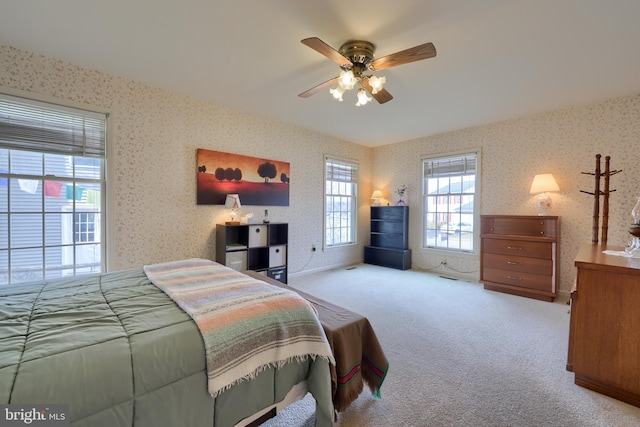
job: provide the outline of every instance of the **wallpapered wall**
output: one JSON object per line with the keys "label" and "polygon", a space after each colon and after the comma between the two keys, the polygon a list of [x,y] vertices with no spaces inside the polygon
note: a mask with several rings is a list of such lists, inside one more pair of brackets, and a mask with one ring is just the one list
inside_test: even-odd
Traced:
{"label": "wallpapered wall", "polygon": [[[373,188],[383,188],[385,195],[393,195],[394,189],[403,184],[408,184],[409,205],[415,206],[410,215],[410,245],[413,250],[413,266],[475,279],[479,278],[479,261],[477,257],[450,257],[447,252],[421,249],[422,241],[420,230],[422,222],[419,212],[421,200],[421,158],[425,156],[479,148],[481,152],[481,188],[480,213],[536,215],[535,196],[528,194],[534,174],[553,173],[561,191],[551,195],[554,202],[552,214],[561,216],[560,271],[559,289],[569,291],[575,277],[574,259],[581,244],[591,244],[594,197],[580,192],[580,190],[594,192],[594,177],[581,172],[595,172],[595,154],[602,154],[602,170],[605,156],[611,156],[611,169],[623,171],[611,177],[610,188],[617,190],[610,195],[609,229],[608,238],[610,245],[624,245],[630,236],[627,232],[632,220],[630,213],[640,192],[640,94],[569,109],[423,138],[378,148],[374,152],[374,171],[378,171],[372,181]],[[441,260],[447,260],[447,267],[437,267]]]}
{"label": "wallpapered wall", "polygon": [[[595,154],[610,155],[612,168],[624,171],[611,179],[611,188],[616,190],[610,198],[609,244],[623,245],[627,240],[630,212],[640,191],[638,156],[640,145],[640,95],[612,100],[370,149],[176,94],[103,73],[81,68],[64,62],[0,45],[0,86],[104,108],[111,112],[108,179],[109,270],[114,270],[185,257],[214,257],[215,224],[225,220],[225,211],[219,206],[196,206],[195,189],[196,148],[204,148],[291,162],[291,207],[269,207],[271,221],[290,222],[289,273],[293,273],[343,265],[362,260],[362,246],[368,243],[369,196],[374,188],[384,189],[386,197],[394,201],[393,189],[407,183],[410,207],[410,243],[415,267],[475,279],[479,277],[479,256],[454,256],[446,252],[421,249],[421,157],[479,148],[481,152],[481,187],[480,214],[535,214],[534,196],[528,193],[534,174],[553,173],[562,191],[554,194],[554,214],[561,216],[560,273],[559,289],[568,291],[574,280],[573,259],[581,244],[590,243],[593,197],[579,191],[593,191],[593,178],[580,172],[594,172]],[[359,246],[311,253],[311,243],[321,247],[323,212],[323,154],[358,160],[360,167]],[[243,206],[242,213],[261,215],[263,208]],[[447,267],[437,267],[441,260],[447,260]]]}
{"label": "wallpapered wall", "polygon": [[[241,112],[147,86],[118,77],[78,67],[58,60],[0,45],[0,86],[104,108],[110,112],[108,156],[108,270],[138,267],[144,264],[190,257],[214,258],[215,244],[215,224],[225,222],[227,211],[220,206],[197,206],[196,201],[196,148],[203,148],[289,162],[291,166],[290,207],[268,207],[271,222],[289,222],[289,273],[293,273],[353,263],[362,259],[364,241],[353,247],[312,252],[311,244],[322,247],[324,167],[324,153],[358,161],[362,179],[362,192],[370,194],[369,181],[372,152],[367,148],[278,123],[261,119]],[[359,234],[365,237],[368,232],[368,198],[362,198],[359,213]],[[261,219],[264,207],[242,206],[241,214],[253,213]]]}

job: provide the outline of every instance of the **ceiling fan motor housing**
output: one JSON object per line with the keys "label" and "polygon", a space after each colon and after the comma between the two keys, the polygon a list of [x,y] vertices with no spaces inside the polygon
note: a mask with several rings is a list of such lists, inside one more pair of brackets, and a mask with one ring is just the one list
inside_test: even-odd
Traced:
{"label": "ceiling fan motor housing", "polygon": [[354,64],[354,68],[360,64],[359,68],[366,69],[368,65],[374,58],[375,47],[371,42],[359,40],[351,40],[344,43],[339,49],[339,53],[350,60]]}

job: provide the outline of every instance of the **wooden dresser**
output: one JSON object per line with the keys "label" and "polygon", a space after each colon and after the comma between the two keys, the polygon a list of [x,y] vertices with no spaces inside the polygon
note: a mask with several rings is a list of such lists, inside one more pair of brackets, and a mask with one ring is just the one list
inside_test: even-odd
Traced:
{"label": "wooden dresser", "polygon": [[556,280],[558,276],[559,218],[554,216],[481,215],[481,247],[480,258],[481,268],[480,279],[485,289],[503,292],[552,302],[556,295]]}
{"label": "wooden dresser", "polygon": [[598,245],[584,245],[580,250],[575,260],[577,275],[575,287],[571,295],[571,307],[569,345],[567,370],[575,372],[575,383],[579,385],[640,407],[640,259],[603,254],[604,249],[622,251],[621,247],[605,247]]}

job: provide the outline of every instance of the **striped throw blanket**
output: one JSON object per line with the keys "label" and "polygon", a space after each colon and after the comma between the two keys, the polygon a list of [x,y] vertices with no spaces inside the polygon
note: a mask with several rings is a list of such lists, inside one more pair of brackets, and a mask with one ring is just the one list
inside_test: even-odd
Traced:
{"label": "striped throw blanket", "polygon": [[292,291],[276,287],[209,260],[199,259],[188,259],[179,261],[143,266],[149,280],[173,299],[195,322],[201,331],[206,351],[209,393],[214,397],[241,381],[253,378],[258,373],[269,367],[280,367],[292,361],[321,357],[335,364],[331,350],[317,316],[310,303]]}

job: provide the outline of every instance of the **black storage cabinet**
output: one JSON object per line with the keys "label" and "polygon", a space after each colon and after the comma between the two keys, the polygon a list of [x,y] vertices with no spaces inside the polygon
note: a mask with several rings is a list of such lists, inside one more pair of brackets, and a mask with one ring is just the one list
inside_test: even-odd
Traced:
{"label": "black storage cabinet", "polygon": [[371,206],[370,233],[370,245],[364,247],[364,262],[366,263],[404,270],[411,268],[411,251],[408,247],[408,224],[409,206]]}

